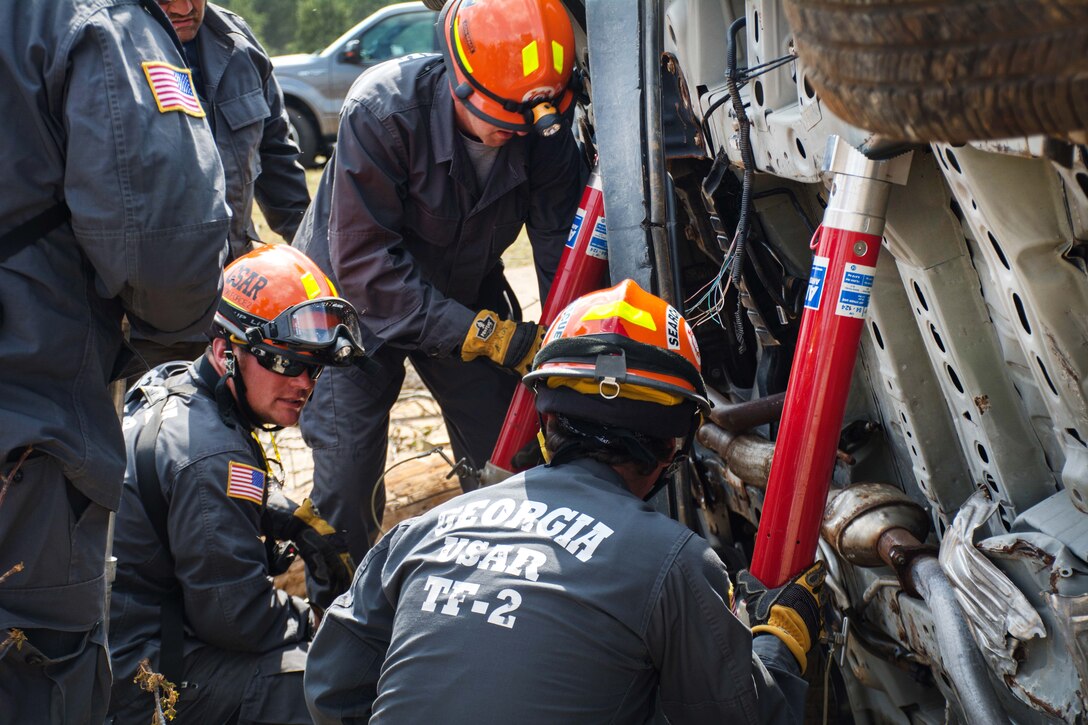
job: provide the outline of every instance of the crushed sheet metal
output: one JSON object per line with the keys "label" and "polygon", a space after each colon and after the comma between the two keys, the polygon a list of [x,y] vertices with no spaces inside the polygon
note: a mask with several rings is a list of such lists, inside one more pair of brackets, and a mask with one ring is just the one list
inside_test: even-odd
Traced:
{"label": "crushed sheet metal", "polygon": [[[992,560],[1007,562],[1001,567],[1035,603],[1048,631],[1049,638],[1032,643],[1032,651],[1021,652],[1025,658],[1016,675],[1004,675],[1004,684],[1022,701],[1062,722],[1082,722],[1088,698],[1079,682],[1088,682],[1088,623],[1088,595],[1083,595],[1088,566],[1060,540],[1046,533],[1029,530],[995,536],[977,543],[977,548]],[[1016,528],[1021,529],[1030,521],[1039,521],[1035,515],[1017,521]],[[1045,502],[1038,507],[1049,506],[1053,515],[1053,507]],[[1069,498],[1062,492],[1057,500]]]}
{"label": "crushed sheet metal", "polygon": [[998,505],[988,499],[984,491],[977,491],[960,508],[940,547],[939,561],[949,578],[984,656],[993,670],[1002,675],[1014,675],[1019,665],[1012,655],[1018,643],[1034,637],[1046,637],[1046,631],[1040,616],[1023,595],[1001,571],[974,547],[974,532],[998,510]]}
{"label": "crushed sheet metal", "polygon": [[[1088,595],[1083,595],[1066,597],[1047,592],[1043,596],[1056,616],[1056,626],[1061,629],[1068,649],[1081,683],[1088,683]],[[1083,686],[1079,690],[1081,707],[1080,714],[1088,713],[1088,693]]]}

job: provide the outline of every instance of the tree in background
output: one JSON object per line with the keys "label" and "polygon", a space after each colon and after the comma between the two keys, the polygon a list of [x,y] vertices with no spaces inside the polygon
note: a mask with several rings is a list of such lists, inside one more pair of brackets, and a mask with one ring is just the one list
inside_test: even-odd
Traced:
{"label": "tree in background", "polygon": [[374,11],[391,4],[394,0],[219,0],[219,4],[242,16],[270,55],[301,52],[314,52],[320,50]]}

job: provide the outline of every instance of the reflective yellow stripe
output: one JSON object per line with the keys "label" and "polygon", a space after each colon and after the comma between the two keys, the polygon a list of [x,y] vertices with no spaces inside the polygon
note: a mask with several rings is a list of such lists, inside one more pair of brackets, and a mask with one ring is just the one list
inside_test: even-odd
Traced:
{"label": "reflective yellow stripe", "polygon": [[657,330],[653,317],[649,312],[634,307],[626,301],[620,300],[591,307],[581,318],[587,320],[607,319],[616,317],[649,330],[653,331]]}
{"label": "reflective yellow stripe", "polygon": [[552,49],[553,65],[556,72],[560,74],[564,73],[564,49],[563,45],[553,40],[552,43]]}
{"label": "reflective yellow stripe", "polygon": [[320,288],[316,280],[310,272],[305,272],[301,277],[302,284],[307,294],[308,299],[313,299],[320,295]]}
{"label": "reflective yellow stripe", "polygon": [[532,41],[522,49],[523,75],[528,76],[534,72],[539,68],[539,58],[538,47],[536,41]]}
{"label": "reflective yellow stripe", "polygon": [[326,282],[329,287],[331,296],[338,297],[339,295],[335,286],[330,279],[326,276]]}
{"label": "reflective yellow stripe", "polygon": [[460,34],[460,22],[459,18],[455,18],[455,25],[454,32],[456,49],[464,70],[467,74],[472,75],[474,72],[462,46]]}

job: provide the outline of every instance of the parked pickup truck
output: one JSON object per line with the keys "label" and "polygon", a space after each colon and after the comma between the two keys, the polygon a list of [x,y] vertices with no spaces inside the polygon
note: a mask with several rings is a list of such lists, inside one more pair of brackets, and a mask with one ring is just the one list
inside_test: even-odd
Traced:
{"label": "parked pickup truck", "polygon": [[335,141],[341,105],[351,85],[362,71],[382,61],[417,52],[437,52],[434,30],[436,14],[426,8],[422,2],[407,2],[387,6],[370,15],[318,53],[285,55],[272,58],[277,78],[282,88],[295,139],[301,151],[300,161],[306,167],[317,166],[317,157],[327,155]]}

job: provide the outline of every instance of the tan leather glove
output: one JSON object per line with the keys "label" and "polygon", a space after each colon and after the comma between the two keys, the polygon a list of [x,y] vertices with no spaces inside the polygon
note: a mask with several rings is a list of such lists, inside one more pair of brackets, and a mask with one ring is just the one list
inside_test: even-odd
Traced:
{"label": "tan leather glove", "polygon": [[778,588],[769,589],[746,569],[738,573],[738,597],[745,602],[752,634],[769,633],[775,635],[788,647],[799,663],[802,673],[806,670],[808,654],[819,638],[822,628],[822,615],[820,603],[826,569],[823,561],[816,561],[813,565]]}
{"label": "tan leather glove", "polygon": [[545,328],[534,322],[517,322],[500,319],[497,313],[489,310],[482,310],[476,316],[469,328],[461,349],[462,359],[467,362],[481,356],[487,357],[496,363],[515,371],[520,375],[525,375],[542,343]]}

